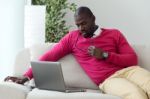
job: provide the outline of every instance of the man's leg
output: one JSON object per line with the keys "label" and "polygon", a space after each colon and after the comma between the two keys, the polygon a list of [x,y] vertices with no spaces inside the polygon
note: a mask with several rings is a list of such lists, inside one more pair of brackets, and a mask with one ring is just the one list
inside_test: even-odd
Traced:
{"label": "man's leg", "polygon": [[149,98],[150,99],[150,72],[142,68],[138,67],[137,68],[133,68],[133,69],[131,72],[130,70],[126,78],[132,82],[136,84],[142,88],[147,94]]}
{"label": "man's leg", "polygon": [[124,78],[111,78],[106,80],[99,86],[102,91],[104,91],[104,93],[115,95],[122,97],[124,99],[148,99],[147,96],[143,90],[139,87],[134,84],[128,80]]}

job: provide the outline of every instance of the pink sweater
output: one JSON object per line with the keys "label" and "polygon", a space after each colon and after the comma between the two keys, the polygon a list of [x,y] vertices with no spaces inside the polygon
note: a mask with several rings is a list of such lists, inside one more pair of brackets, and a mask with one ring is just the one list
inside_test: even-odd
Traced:
{"label": "pink sweater", "polygon": [[[115,29],[102,29],[102,31],[100,35],[95,38],[85,38],[80,34],[79,30],[73,31],[69,33],[64,37],[61,39],[59,43],[55,45],[52,49],[48,51],[38,59],[41,61],[56,61],[68,54],[73,54],[76,59],[83,69],[92,80],[98,85],[101,83],[107,78],[119,70],[130,66],[137,65],[137,56],[136,54],[129,44],[125,38],[121,33],[121,32]],[[109,57],[105,60],[100,59],[96,59],[96,58],[89,55],[87,51],[87,48],[91,45],[101,49],[108,52],[109,53]],[[29,68],[29,70],[23,75],[28,77],[31,78],[33,77],[31,68]]]}

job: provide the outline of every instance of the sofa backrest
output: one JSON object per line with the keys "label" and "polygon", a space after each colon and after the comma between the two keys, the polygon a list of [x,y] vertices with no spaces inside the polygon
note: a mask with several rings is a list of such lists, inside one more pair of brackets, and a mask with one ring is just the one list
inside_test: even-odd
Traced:
{"label": "sofa backrest", "polygon": [[[61,62],[62,66],[63,73],[66,85],[70,87],[78,87],[94,89],[98,89],[98,88],[92,81],[85,73],[79,65],[72,55],[68,55],[63,58],[59,60]],[[34,45],[29,49],[27,49],[21,52],[17,55],[15,64],[14,75],[21,75],[29,68],[30,60],[38,60],[39,56],[40,56],[46,51],[50,49],[54,46],[54,43],[49,43],[51,44],[42,44]],[[133,45],[133,47],[135,50],[139,58],[138,57],[139,63],[139,65],[144,68],[148,70],[150,70],[149,63],[150,65],[150,60],[149,62],[150,56],[148,56],[150,52],[150,48],[149,46],[141,45]]]}

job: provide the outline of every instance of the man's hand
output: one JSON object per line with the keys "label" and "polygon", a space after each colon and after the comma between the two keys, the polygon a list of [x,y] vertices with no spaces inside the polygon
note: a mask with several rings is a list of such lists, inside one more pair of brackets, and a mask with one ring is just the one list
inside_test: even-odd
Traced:
{"label": "man's hand", "polygon": [[96,57],[98,59],[103,59],[103,55],[101,54],[103,54],[103,50],[99,48],[97,48],[94,46],[89,46],[88,49],[88,53],[92,56]]}
{"label": "man's hand", "polygon": [[22,85],[26,82],[30,80],[28,78],[23,76],[24,77],[17,77],[9,76],[5,78],[4,81],[10,81],[15,83],[22,84]]}

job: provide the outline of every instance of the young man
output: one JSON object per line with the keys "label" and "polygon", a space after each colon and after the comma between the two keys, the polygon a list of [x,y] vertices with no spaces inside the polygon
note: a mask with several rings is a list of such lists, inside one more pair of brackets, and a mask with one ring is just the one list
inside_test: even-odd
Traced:
{"label": "young man", "polygon": [[[71,32],[70,32],[64,37],[50,50],[43,55],[38,59],[41,61],[56,61],[68,54],[73,54],[76,59],[90,78],[106,93],[116,95],[117,95],[124,98],[122,99],[146,99],[150,98],[150,73],[136,65],[137,65],[137,56],[136,54],[120,31],[116,29],[104,29],[95,24],[95,17],[89,8],[85,7],[79,7],[75,13],[74,18],[75,18],[75,22],[78,28],[79,29]],[[9,80],[13,80],[12,81],[20,84],[24,84],[29,79],[27,78],[32,79],[33,77],[32,72],[32,68],[30,68],[24,75],[22,78],[14,77],[6,77],[5,81]]]}

